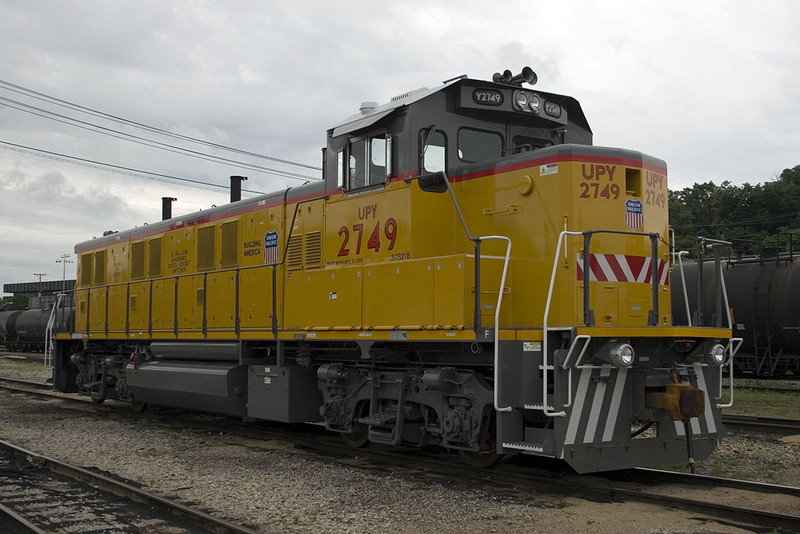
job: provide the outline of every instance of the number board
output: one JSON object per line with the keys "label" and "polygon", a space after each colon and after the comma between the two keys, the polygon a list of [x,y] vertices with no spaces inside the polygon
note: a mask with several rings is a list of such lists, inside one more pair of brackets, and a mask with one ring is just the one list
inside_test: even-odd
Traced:
{"label": "number board", "polygon": [[553,117],[558,118],[561,116],[561,106],[555,102],[545,101],[544,108],[546,114]]}
{"label": "number board", "polygon": [[480,105],[498,106],[502,105],[504,101],[504,97],[502,92],[498,90],[482,88],[473,89],[472,97],[474,102]]}

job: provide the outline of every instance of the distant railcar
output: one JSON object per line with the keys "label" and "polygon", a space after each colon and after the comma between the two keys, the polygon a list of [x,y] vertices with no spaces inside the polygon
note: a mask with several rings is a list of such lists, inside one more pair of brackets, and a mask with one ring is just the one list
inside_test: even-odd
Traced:
{"label": "distant railcar", "polygon": [[10,324],[12,329],[17,317],[22,311],[17,310],[11,311],[0,311],[0,344],[4,345],[8,350],[12,350],[10,346],[12,342],[10,341],[9,326]]}
{"label": "distant railcar", "polygon": [[152,403],[260,419],[293,422],[320,421],[356,446],[368,442],[438,446],[459,451],[471,462],[489,464],[500,455],[519,452],[559,457],[582,473],[708,457],[725,433],[721,420],[721,370],[732,353],[731,330],[725,326],[686,327],[673,324],[670,302],[666,163],[633,150],[592,146],[592,132],[578,102],[571,97],[522,87],[536,78],[528,67],[520,75],[498,74],[490,82],[460,76],[436,87],[402,94],[383,105],[364,103],[359,112],[328,131],[322,181],[228,204],[80,243],[74,333],[58,336],[55,386],[85,392],[98,402],[110,397],[131,400],[138,409]]}
{"label": "distant railcar", "polygon": [[[773,252],[763,255],[723,259],[721,263],[722,271],[729,294],[733,320],[733,334],[744,340],[735,359],[735,369],[744,376],[777,377],[790,373],[795,376],[800,375],[800,258],[795,254],[778,254]],[[703,295],[698,297],[698,269],[695,262],[686,262],[687,293],[691,309],[696,311],[700,300],[706,317],[712,320],[719,314],[725,312],[711,294],[715,277],[715,263],[706,261],[702,266],[704,283],[699,287]],[[681,318],[687,317],[682,293],[675,291],[673,295],[673,307]]]}
{"label": "distant railcar", "polygon": [[73,328],[73,307],[58,308],[55,314],[51,314],[52,309],[32,309],[21,311],[12,311],[0,312],[0,341],[9,351],[28,352],[44,351],[47,335],[47,327],[52,315],[54,321],[53,332],[70,332]]}

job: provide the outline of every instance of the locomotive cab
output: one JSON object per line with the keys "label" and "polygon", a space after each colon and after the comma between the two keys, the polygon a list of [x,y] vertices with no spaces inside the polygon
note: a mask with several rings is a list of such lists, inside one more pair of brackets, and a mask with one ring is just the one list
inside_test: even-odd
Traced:
{"label": "locomotive cab", "polygon": [[[329,188],[341,188],[349,191],[383,184],[392,179],[413,177],[432,172],[445,171],[452,176],[470,165],[565,143],[591,145],[592,132],[578,102],[571,97],[521,88],[523,79],[495,75],[495,82],[487,82],[460,77],[444,82],[442,87],[431,89],[423,88],[394,97],[390,103],[380,106],[372,102],[363,103],[358,114],[350,117],[329,131],[325,160],[325,178]],[[526,78],[535,82],[535,74]]]}

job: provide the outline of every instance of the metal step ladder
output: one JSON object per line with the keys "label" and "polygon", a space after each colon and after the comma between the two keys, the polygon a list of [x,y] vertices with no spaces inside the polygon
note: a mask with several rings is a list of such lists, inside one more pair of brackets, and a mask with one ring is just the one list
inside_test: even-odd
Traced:
{"label": "metal step ladder", "polygon": [[773,352],[772,341],[773,335],[770,329],[769,304],[769,296],[772,282],[777,266],[777,262],[769,261],[764,263],[757,279],[754,285],[753,294],[752,322],[753,326],[753,342],[756,374],[759,375],[768,371],[771,373],[773,365]]}

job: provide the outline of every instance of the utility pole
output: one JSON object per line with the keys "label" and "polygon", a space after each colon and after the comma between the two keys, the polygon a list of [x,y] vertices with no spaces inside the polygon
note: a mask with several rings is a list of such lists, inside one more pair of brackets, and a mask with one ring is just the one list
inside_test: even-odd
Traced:
{"label": "utility pole", "polygon": [[66,292],[66,274],[65,276],[66,268],[66,263],[73,263],[73,261],[69,259],[72,256],[69,254],[62,254],[59,260],[56,260],[56,263],[62,263],[63,267],[62,280],[62,292]]}
{"label": "utility pole", "polygon": [[39,304],[37,305],[41,308],[42,286],[42,278],[47,275],[45,274],[47,273],[34,273],[34,276],[37,276],[39,280],[38,281],[38,296],[37,294]]}

